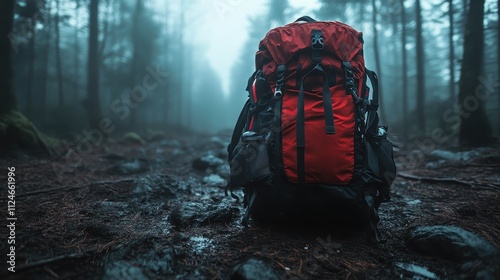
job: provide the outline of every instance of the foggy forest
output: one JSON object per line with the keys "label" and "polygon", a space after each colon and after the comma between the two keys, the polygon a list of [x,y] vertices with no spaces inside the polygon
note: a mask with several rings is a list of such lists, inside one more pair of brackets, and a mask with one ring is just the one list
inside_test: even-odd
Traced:
{"label": "foggy forest", "polygon": [[[5,224],[0,231],[1,279],[422,279],[500,279],[500,70],[500,0],[253,0],[0,0],[0,120],[1,212]],[[251,218],[249,227],[241,225],[253,202],[247,188],[233,187],[232,132],[252,93],[246,90],[256,76],[256,55],[269,30],[292,23],[305,14],[319,21],[340,21],[362,33],[364,64],[378,76],[378,122],[385,127],[397,173],[390,180],[390,200],[379,205],[377,222],[384,242],[374,242],[366,232],[353,225],[336,222],[332,224],[273,223],[262,225]],[[373,91],[373,81],[367,87]]]}

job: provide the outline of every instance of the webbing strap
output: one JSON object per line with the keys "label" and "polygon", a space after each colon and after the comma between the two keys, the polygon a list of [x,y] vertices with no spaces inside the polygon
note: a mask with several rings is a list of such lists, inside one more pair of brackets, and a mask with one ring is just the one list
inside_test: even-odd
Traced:
{"label": "webbing strap", "polygon": [[323,67],[319,66],[320,71],[323,72],[323,91],[322,93],[324,109],[325,119],[325,132],[328,134],[335,134],[334,119],[332,103],[331,94],[329,87],[329,82],[328,77],[326,73],[322,68]]}
{"label": "webbing strap", "polygon": [[378,106],[379,100],[378,78],[375,72],[368,69],[366,69],[366,72],[369,78],[372,85],[373,91],[373,95],[371,101],[372,105]]}
{"label": "webbing strap", "polygon": [[313,51],[312,52],[312,61],[313,65],[319,65],[321,62],[321,52],[324,48],[324,42],[323,35],[321,30],[312,30],[311,35],[311,47]]}
{"label": "webbing strap", "polygon": [[297,175],[299,185],[305,185],[305,128],[304,95],[304,78],[315,70],[317,70],[323,73],[323,90],[322,95],[324,108],[325,122],[325,130],[326,134],[335,134],[334,120],[334,116],[328,77],[326,73],[320,65],[317,65],[304,75],[300,81],[298,99],[296,122],[296,138],[297,160]]}
{"label": "webbing strap", "polygon": [[253,192],[251,196],[248,204],[244,215],[242,220],[242,224],[244,227],[248,227],[248,223],[250,215],[250,212],[255,200],[256,196],[256,191],[257,190],[253,189]]}
{"label": "webbing strap", "polygon": [[298,98],[298,104],[296,120],[296,139],[297,161],[297,172],[298,184],[302,186],[305,185],[305,126],[304,103],[304,91],[303,93],[304,88],[303,84],[305,75],[301,80]]}
{"label": "webbing strap", "polygon": [[367,109],[368,109],[367,122],[366,129],[368,130],[372,130],[373,133],[375,133],[376,126],[378,125],[378,119],[377,110],[379,105],[378,102],[379,95],[378,84],[378,80],[377,75],[373,71],[366,69],[367,76],[368,76],[372,85],[373,91],[373,95],[369,105]]}
{"label": "webbing strap", "polygon": [[250,105],[250,100],[247,100],[242,109],[239,116],[234,128],[230,143],[227,148],[228,156],[228,160],[230,163],[233,157],[233,153],[232,155],[234,149],[238,143],[241,136],[245,127],[247,117]]}

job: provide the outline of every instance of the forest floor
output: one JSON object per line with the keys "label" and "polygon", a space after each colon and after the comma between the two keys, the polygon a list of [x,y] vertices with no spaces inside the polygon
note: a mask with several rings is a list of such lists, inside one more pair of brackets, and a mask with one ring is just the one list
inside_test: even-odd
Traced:
{"label": "forest floor", "polygon": [[[7,182],[7,166],[14,166],[16,183],[15,274],[7,271],[5,259],[10,247],[5,237],[9,235],[5,226],[1,227],[0,250],[2,261],[1,279],[230,279],[236,264],[251,259],[263,260],[273,272],[285,279],[424,279],[431,278],[452,279],[464,274],[460,263],[421,255],[408,247],[406,241],[411,230],[421,225],[453,225],[475,233],[496,246],[500,247],[500,148],[480,149],[461,154],[461,159],[444,159],[437,154],[418,150],[411,146],[399,148],[396,154],[399,174],[392,187],[392,200],[380,206],[380,230],[387,240],[386,244],[375,244],[363,232],[328,228],[260,227],[252,223],[248,229],[240,225],[244,210],[242,204],[224,195],[224,176],[229,172],[225,160],[226,133],[216,136],[181,136],[170,139],[160,139],[143,144],[122,143],[102,144],[79,155],[75,153],[76,146],[57,149],[54,159],[0,159],[0,181]],[[193,164],[201,155],[213,154],[205,167]],[[6,224],[6,204],[7,194],[2,187],[1,210]]]}

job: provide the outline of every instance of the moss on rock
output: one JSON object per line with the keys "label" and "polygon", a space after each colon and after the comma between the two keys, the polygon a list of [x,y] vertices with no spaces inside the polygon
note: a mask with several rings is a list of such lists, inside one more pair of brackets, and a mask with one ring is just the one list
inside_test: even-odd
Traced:
{"label": "moss on rock", "polygon": [[42,151],[48,154],[51,153],[45,140],[54,139],[47,137],[43,140],[41,135],[33,124],[22,114],[17,110],[12,110],[1,115],[0,116],[0,152],[7,152],[11,149],[18,147],[25,151],[36,152]]}
{"label": "moss on rock", "polygon": [[145,144],[146,142],[138,133],[134,132],[128,132],[123,135],[122,140],[124,142],[134,144]]}

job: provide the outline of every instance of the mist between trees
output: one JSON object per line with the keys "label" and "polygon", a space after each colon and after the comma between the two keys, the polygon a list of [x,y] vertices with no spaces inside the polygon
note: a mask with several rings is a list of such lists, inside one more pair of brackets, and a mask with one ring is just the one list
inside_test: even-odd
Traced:
{"label": "mist between trees", "polygon": [[[491,143],[494,136],[500,135],[500,99],[499,72],[500,58],[499,1],[435,0],[410,0],[302,1],[258,0],[252,6],[244,1],[228,0],[211,1],[125,0],[1,0],[1,93],[2,113],[16,107],[33,122],[43,133],[59,137],[83,137],[81,130],[98,128],[103,119],[109,120],[117,131],[139,131],[150,128],[172,131],[182,130],[209,133],[231,128],[247,96],[245,89],[248,78],[254,70],[254,58],[259,42],[270,28],[291,22],[306,12],[317,19],[343,21],[364,33],[366,66],[377,72],[381,81],[381,121],[390,126],[391,133],[401,141],[416,138],[439,139],[440,144],[481,145]],[[200,42],[199,36],[205,38],[226,36],[214,47],[228,50],[227,55],[219,58],[210,53],[211,43]],[[243,35],[221,34],[227,29],[215,29],[210,26],[229,26]],[[246,15],[246,25],[240,26],[233,22],[234,16]],[[229,63],[223,73],[216,67],[217,59]],[[242,37],[236,52],[228,42]]]}

